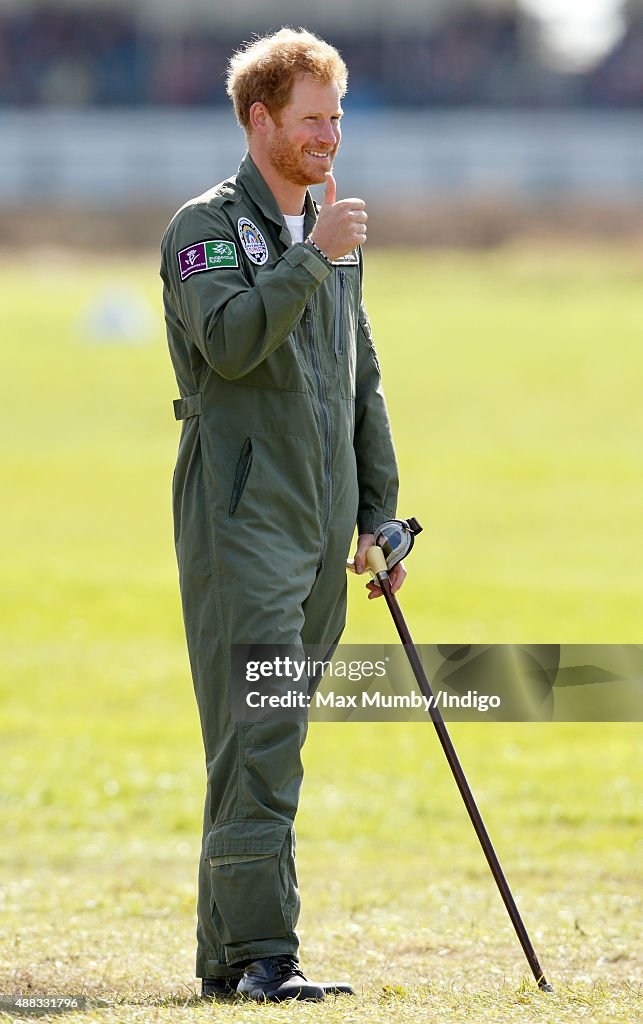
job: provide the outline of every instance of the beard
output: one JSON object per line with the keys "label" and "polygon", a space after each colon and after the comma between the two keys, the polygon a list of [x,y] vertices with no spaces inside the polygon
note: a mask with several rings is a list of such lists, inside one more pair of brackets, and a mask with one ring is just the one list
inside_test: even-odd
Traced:
{"label": "beard", "polygon": [[[302,149],[288,139],[287,133],[282,127],[277,127],[270,146],[268,156],[272,165],[279,174],[291,183],[301,187],[316,184],[322,184],[325,179],[325,169],[319,166],[316,170],[314,166],[315,159],[311,157],[307,158]],[[329,153],[331,164],[339,147],[335,146]]]}

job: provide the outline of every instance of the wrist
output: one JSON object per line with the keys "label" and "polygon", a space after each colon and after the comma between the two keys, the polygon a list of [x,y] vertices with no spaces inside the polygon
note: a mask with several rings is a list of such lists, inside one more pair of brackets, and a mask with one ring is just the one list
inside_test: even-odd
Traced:
{"label": "wrist", "polygon": [[325,260],[325,263],[332,264],[332,262],[328,255],[322,249],[314,240],[310,234],[305,240],[305,244],[311,247],[315,253]]}

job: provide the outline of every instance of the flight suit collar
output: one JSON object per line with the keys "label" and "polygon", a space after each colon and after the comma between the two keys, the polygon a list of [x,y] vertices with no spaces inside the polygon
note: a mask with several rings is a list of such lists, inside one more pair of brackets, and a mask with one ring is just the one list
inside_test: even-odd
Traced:
{"label": "flight suit collar", "polygon": [[[263,215],[277,225],[280,231],[280,240],[288,247],[292,241],[283,215],[279,209],[275,198],[249,153],[247,152],[240,165],[236,180],[248,194],[253,203],[260,209]],[[304,238],[308,235],[314,226],[317,218],[317,211],[309,191],[307,189],[304,204],[305,220],[304,225]]]}

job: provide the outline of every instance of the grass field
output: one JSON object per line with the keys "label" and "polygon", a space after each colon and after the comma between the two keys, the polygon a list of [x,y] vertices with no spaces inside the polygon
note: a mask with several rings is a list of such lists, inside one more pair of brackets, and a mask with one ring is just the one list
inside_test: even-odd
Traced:
{"label": "grass field", "polygon": [[[315,1005],[202,1007],[193,996],[195,873],[202,803],[202,753],[181,624],[170,518],[169,487],[178,434],[170,406],[175,390],[160,318],[156,260],[92,262],[47,253],[2,265],[3,476],[1,589],[2,642],[0,800],[0,993],[81,993],[106,1003],[73,1017],[79,1022],[324,1019],[334,1023],[463,1021],[632,1022],[641,1016],[641,731],[639,725],[458,725],[453,737],[545,970],[557,989],[552,997],[537,993],[429,725],[318,725],[310,730],[298,838],[303,962],[310,972],[351,976],[360,998]],[[643,320],[643,255],[622,250],[584,252],[551,248],[484,255],[373,253],[367,269],[367,297],[383,368],[402,472],[401,514],[416,514],[426,525],[414,552],[402,602],[418,642],[632,643],[642,640]],[[115,300],[152,309],[144,345],[92,338],[86,312]],[[394,638],[385,609],[364,599],[354,579],[347,639],[355,643]]]}

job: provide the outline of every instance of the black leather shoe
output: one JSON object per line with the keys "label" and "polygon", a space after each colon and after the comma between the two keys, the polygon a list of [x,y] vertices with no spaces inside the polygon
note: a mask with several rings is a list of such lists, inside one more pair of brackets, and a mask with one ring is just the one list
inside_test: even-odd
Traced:
{"label": "black leather shoe", "polygon": [[319,984],[308,981],[300,968],[296,959],[290,955],[279,955],[271,957],[259,959],[247,965],[243,976],[237,988],[238,994],[259,1002],[279,1002],[290,999],[321,1001],[325,998],[324,988]]}
{"label": "black leather shoe", "polygon": [[238,975],[215,978],[202,978],[201,998],[206,1001],[216,1001],[222,999],[228,999],[236,995],[237,986],[242,976],[241,971]]}

